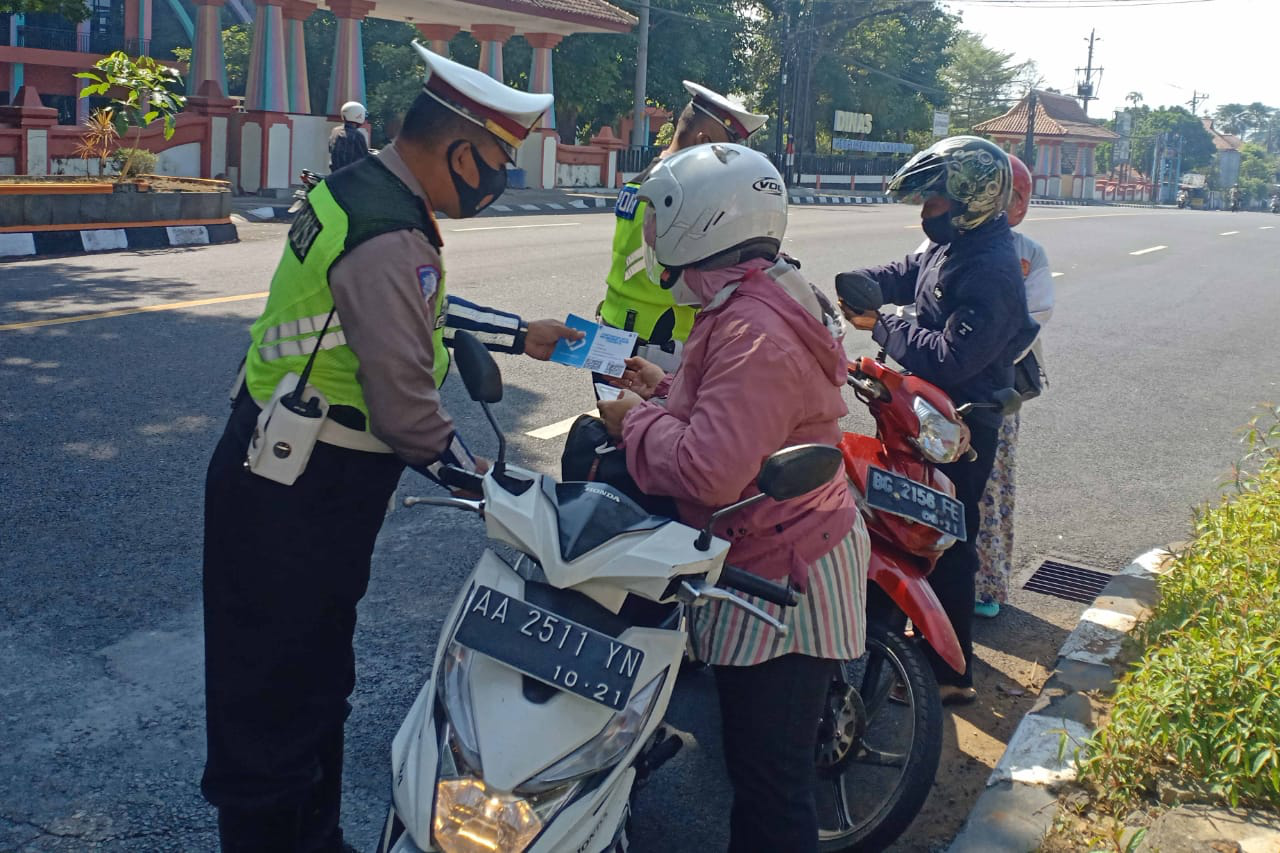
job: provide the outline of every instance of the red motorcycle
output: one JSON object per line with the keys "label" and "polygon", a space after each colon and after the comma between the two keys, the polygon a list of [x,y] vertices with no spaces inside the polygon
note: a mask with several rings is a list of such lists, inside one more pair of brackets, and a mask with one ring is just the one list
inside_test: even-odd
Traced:
{"label": "red motorcycle", "polygon": [[[849,366],[847,383],[868,407],[877,424],[876,437],[846,433],[841,442],[847,476],[871,537],[867,611],[867,653],[857,661],[846,662],[831,688],[818,742],[820,849],[824,852],[882,850],[908,827],[926,800],[939,762],[943,733],[942,710],[936,680],[919,644],[926,641],[957,672],[964,672],[964,658],[952,626],[926,579],[943,552],[966,535],[963,505],[955,499],[954,485],[935,465],[957,460],[969,451],[969,431],[948,395],[930,383],[885,365],[883,352],[875,359],[863,358]],[[842,302],[855,309],[868,310],[881,306],[879,287],[867,280],[837,283]]]}

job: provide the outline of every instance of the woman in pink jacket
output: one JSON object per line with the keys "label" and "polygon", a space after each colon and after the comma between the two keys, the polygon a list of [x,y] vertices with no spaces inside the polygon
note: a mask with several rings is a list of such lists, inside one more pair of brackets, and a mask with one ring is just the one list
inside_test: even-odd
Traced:
{"label": "woman in pink jacket", "polygon": [[[766,457],[787,446],[808,443],[838,444],[846,369],[839,315],[793,266],[777,258],[787,218],[781,179],[765,157],[739,145],[707,145],[685,151],[656,165],[638,192],[648,202],[645,225],[647,252],[666,268],[662,279],[681,303],[701,306],[674,376],[641,359],[630,359],[619,399],[598,403],[606,424],[625,449],[630,473],[644,492],[673,497],[683,522],[701,528],[715,510],[757,493],[754,480]],[[692,635],[699,657],[714,666],[722,716],[725,759],[734,793],[729,846],[730,853],[810,853],[817,850],[818,829],[814,795],[817,729],[836,661],[862,656],[865,632],[864,601],[869,548],[866,531],[842,473],[825,486],[791,501],[758,503],[726,519],[716,533],[731,542],[727,562],[773,581],[789,581],[804,594],[794,609],[749,599],[789,627],[784,634],[734,608],[711,604],[697,612]]]}

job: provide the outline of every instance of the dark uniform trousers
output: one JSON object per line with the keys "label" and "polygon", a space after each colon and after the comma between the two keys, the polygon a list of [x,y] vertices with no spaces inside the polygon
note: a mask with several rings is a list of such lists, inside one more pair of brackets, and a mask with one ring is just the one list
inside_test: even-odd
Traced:
{"label": "dark uniform trousers", "polygon": [[964,506],[967,541],[957,542],[942,554],[928,580],[953,625],[966,662],[966,672],[962,675],[957,673],[927,644],[923,645],[939,683],[968,687],[973,685],[972,626],[979,558],[975,542],[980,523],[980,507],[983,494],[993,466],[998,439],[998,428],[966,419],[971,431],[971,446],[978,456],[974,461],[962,460],[937,467],[955,484],[957,498]]}
{"label": "dark uniform trousers", "polygon": [[394,455],[358,452],[318,442],[305,472],[291,487],[249,473],[242,463],[260,408],[242,391],[209,465],[206,484],[203,590],[206,654],[207,761],[201,787],[206,798],[219,809],[219,831],[224,851],[342,851],[344,843],[339,825],[344,726],[355,681],[353,640],[357,604],[366,591],[374,542],[404,466]]}

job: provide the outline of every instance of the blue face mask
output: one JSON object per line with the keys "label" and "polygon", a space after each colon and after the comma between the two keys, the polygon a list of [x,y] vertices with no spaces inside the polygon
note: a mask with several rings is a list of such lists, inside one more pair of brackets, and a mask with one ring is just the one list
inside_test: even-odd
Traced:
{"label": "blue face mask", "polygon": [[951,221],[952,215],[949,210],[933,217],[922,218],[921,223],[922,229],[931,242],[943,245],[950,243],[956,238],[957,232]]}

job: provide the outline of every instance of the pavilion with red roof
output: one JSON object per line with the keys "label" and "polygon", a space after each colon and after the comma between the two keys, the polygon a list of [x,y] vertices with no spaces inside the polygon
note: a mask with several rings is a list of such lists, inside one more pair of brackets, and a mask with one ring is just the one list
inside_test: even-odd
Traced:
{"label": "pavilion with red roof", "polygon": [[[1073,97],[1035,89],[1036,104],[1034,122],[1035,164],[1028,164],[1033,174],[1035,196],[1056,198],[1093,199],[1095,192],[1095,152],[1097,145],[1119,139],[1117,134],[1089,118],[1078,102]],[[989,136],[1010,153],[1021,154],[1028,126],[1030,93],[1004,115],[974,125],[973,132]]]}

